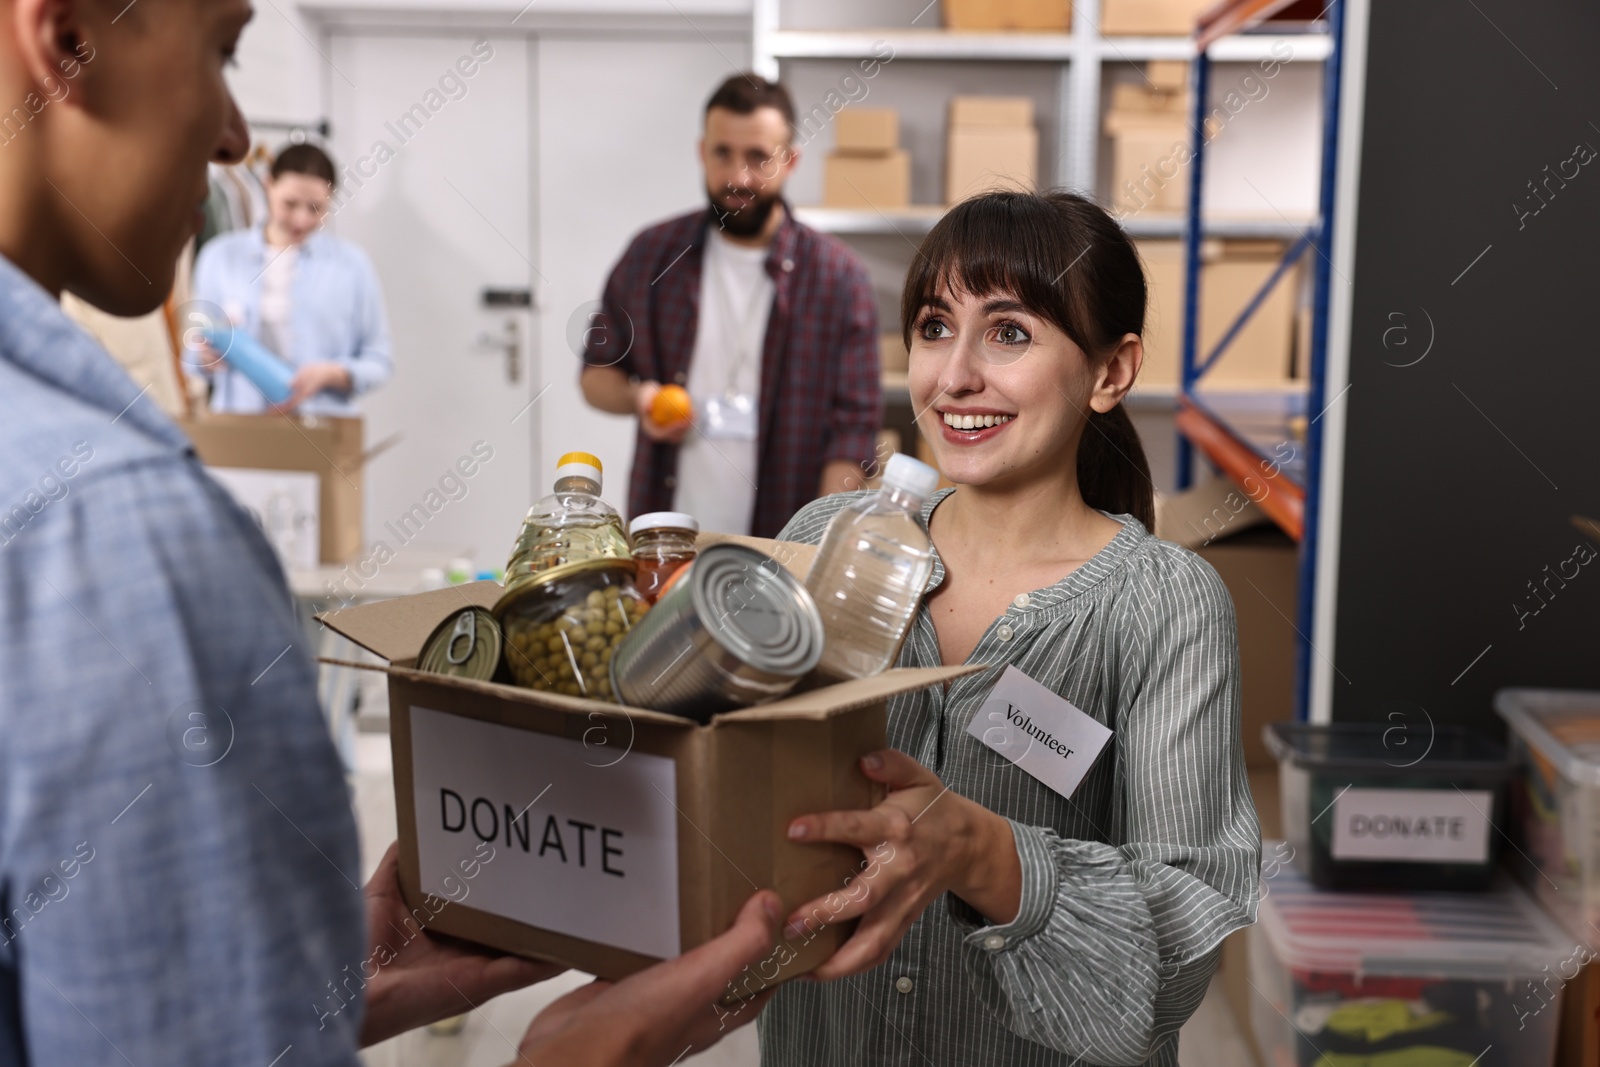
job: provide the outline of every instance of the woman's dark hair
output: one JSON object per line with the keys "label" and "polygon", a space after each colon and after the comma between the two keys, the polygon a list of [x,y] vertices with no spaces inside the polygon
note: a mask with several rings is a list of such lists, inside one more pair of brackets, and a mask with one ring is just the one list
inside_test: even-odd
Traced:
{"label": "woman's dark hair", "polygon": [[[909,349],[918,316],[944,289],[980,297],[1004,292],[1061,330],[1092,359],[1106,359],[1125,335],[1143,333],[1147,297],[1144,271],[1130,238],[1102,208],[1084,197],[1064,192],[1030,193],[1003,191],[977,196],[955,205],[923,240],[906,280],[902,298],[902,338]],[[1154,531],[1154,496],[1149,467],[1137,431],[1122,404],[1106,413],[1091,412],[1076,457],[1080,493],[1088,505],[1115,514],[1130,514]]]}
{"label": "woman's dark hair", "polygon": [[323,180],[333,187],[337,184],[335,166],[328,154],[321,149],[309,143],[288,144],[276,154],[270,169],[271,177],[275,180],[285,173],[301,174]]}

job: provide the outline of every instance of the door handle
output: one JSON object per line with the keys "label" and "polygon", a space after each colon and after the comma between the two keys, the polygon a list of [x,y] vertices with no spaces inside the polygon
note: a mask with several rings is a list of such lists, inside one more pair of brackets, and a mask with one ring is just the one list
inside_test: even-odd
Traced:
{"label": "door handle", "polygon": [[514,384],[520,380],[521,372],[521,338],[518,323],[515,318],[507,318],[499,335],[486,332],[480,334],[477,340],[478,347],[503,349],[506,359],[506,370],[508,381]]}

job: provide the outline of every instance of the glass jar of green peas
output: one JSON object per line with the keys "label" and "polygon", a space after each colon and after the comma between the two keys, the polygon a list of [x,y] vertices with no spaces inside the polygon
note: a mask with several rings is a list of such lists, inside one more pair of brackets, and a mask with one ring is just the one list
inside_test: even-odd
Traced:
{"label": "glass jar of green peas", "polygon": [[604,700],[614,699],[609,671],[614,648],[650,608],[635,586],[636,565],[632,560],[598,559],[563,565],[523,577],[509,585],[492,611],[504,631],[504,662],[515,684],[527,688]]}

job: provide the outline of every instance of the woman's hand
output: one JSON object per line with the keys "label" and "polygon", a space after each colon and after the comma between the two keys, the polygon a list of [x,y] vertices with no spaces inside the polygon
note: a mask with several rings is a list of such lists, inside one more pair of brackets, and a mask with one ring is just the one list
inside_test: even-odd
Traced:
{"label": "woman's hand", "polygon": [[946,891],[953,892],[993,922],[1002,923],[1014,920],[1020,903],[1021,867],[1008,821],[946,788],[934,774],[906,754],[884,749],[861,759],[866,776],[889,787],[886,801],[869,811],[843,811],[803,816],[790,823],[788,838],[806,843],[839,842],[861,848],[868,862],[843,890],[804,904],[791,915],[785,932],[788,938],[806,937],[821,925],[862,917],[854,935],[810,977],[827,981],[866,971],[884,962],[925,908]]}
{"label": "woman's hand", "polygon": [[353,380],[347,368],[333,362],[321,362],[304,365],[297,370],[290,383],[291,395],[278,408],[284,411],[292,411],[305,401],[324,391],[349,392],[353,386]]}
{"label": "woman's hand", "polygon": [[364,1048],[404,1031],[470,1010],[499,995],[552,977],[566,970],[560,966],[531,961],[456,942],[441,941],[424,929],[403,940],[416,924],[399,888],[397,844],[392,844],[364,889],[369,932],[369,960],[364,963],[378,969],[365,988],[366,1008],[360,1041]]}
{"label": "woman's hand", "polygon": [[731,981],[773,952],[782,901],[766,889],[750,897],[727,933],[678,958],[654,966],[617,983],[597,981],[573,991],[550,1005],[532,1021],[520,1045],[517,1064],[536,1064],[540,1067],[669,1067],[691,1051],[710,1047],[733,1030],[752,1021],[770,997],[771,991],[737,1004],[720,1005]]}

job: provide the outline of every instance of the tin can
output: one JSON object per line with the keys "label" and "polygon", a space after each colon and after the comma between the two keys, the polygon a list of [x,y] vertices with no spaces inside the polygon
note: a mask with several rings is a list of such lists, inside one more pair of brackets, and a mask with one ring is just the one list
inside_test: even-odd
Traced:
{"label": "tin can", "polygon": [[493,615],[483,607],[471,607],[449,615],[437,626],[424,644],[416,668],[427,672],[488,681],[492,679],[499,665],[502,652],[502,632]]}
{"label": "tin can", "polygon": [[816,666],[823,649],[823,627],[816,605],[802,584],[770,556],[745,546],[725,542],[707,548],[686,568],[659,601],[618,646],[611,662],[612,687],[623,703],[676,714],[704,722],[717,713],[757,704],[783,695]]}

